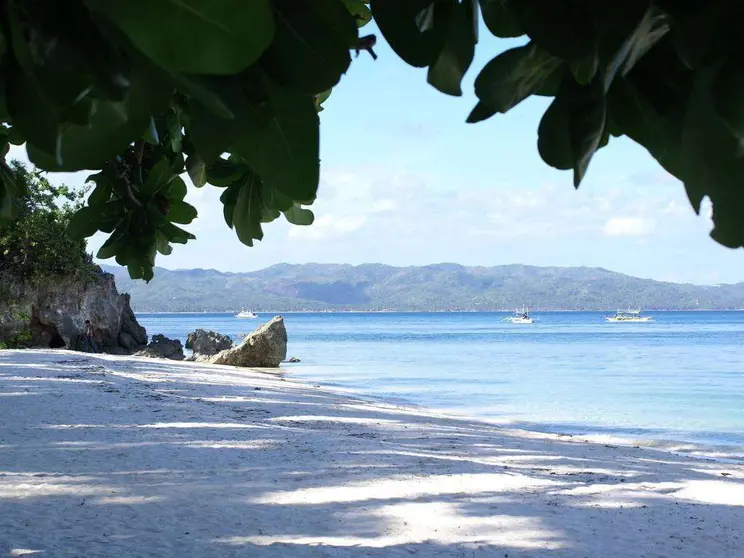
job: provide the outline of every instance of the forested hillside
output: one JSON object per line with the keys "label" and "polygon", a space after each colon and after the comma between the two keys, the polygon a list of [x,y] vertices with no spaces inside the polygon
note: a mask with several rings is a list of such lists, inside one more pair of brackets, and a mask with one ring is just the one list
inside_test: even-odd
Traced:
{"label": "forested hillside", "polygon": [[526,305],[535,310],[610,310],[638,306],[647,310],[670,309],[744,309],[744,284],[709,286],[670,283],[637,278],[599,268],[566,268],[513,265],[490,267],[464,267],[453,263],[401,268],[377,264],[351,265],[306,264],[302,265],[279,264],[256,272],[232,273],[198,269],[173,271],[159,268],[150,284],[129,279],[126,269],[106,266],[107,271],[114,273],[120,290],[131,293],[134,309],[140,311],[233,311],[242,307],[256,311],[326,310],[465,311],[509,310]]}

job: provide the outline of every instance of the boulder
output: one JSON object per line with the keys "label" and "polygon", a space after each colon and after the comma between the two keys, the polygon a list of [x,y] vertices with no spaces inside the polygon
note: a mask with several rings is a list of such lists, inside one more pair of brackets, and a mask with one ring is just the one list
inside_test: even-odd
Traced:
{"label": "boulder", "polygon": [[31,283],[7,273],[0,273],[0,342],[10,342],[23,338],[26,346],[77,349],[84,333],[85,320],[90,320],[95,331],[97,345],[103,352],[120,353],[131,353],[144,347],[148,341],[145,329],[139,325],[131,309],[129,295],[117,293],[114,276],[97,267],[90,271],[73,276]]}
{"label": "boulder", "polygon": [[277,316],[248,335],[245,338],[239,346],[223,351],[209,358],[208,363],[245,367],[267,367],[274,368],[279,366],[281,362],[285,360],[287,351],[287,335],[282,316]]}
{"label": "boulder", "polygon": [[125,331],[121,331],[118,337],[119,345],[123,348],[130,351],[135,350],[140,346],[132,335]]}
{"label": "boulder", "polygon": [[180,340],[176,340],[170,339],[161,334],[152,335],[152,341],[143,349],[134,354],[137,356],[155,358],[162,358],[174,360],[183,360],[185,357],[183,351],[183,347]]}
{"label": "boulder", "polygon": [[233,342],[230,337],[213,331],[209,331],[201,329],[198,329],[193,332],[188,334],[185,347],[193,351],[194,357],[215,355],[222,351],[233,348]]}

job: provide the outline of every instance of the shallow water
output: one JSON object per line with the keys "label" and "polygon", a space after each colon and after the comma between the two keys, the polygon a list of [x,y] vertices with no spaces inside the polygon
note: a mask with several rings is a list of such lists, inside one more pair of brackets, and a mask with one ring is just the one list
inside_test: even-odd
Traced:
{"label": "shallow water", "polygon": [[[602,313],[541,313],[533,325],[517,325],[503,322],[504,313],[445,313],[419,314],[397,313],[321,313],[284,315],[289,337],[288,356],[298,356],[303,362],[285,367],[293,376],[322,384],[356,390],[363,394],[408,402],[541,431],[577,434],[646,442],[665,440],[686,442],[712,450],[708,454],[744,455],[744,312],[655,312],[653,322],[632,324],[606,323]],[[272,316],[262,313],[257,320],[238,320],[230,314],[137,314],[149,334],[160,333],[185,340],[186,334],[199,326],[234,336],[248,332]]]}

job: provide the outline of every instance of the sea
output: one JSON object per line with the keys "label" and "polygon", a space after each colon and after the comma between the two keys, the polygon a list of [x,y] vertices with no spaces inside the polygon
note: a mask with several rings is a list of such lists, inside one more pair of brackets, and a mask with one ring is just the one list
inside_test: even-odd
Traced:
{"label": "sea", "polygon": [[[626,443],[725,460],[744,461],[744,312],[654,312],[651,323],[606,323],[604,313],[584,312],[534,313],[535,324],[505,323],[506,313],[283,313],[288,334],[288,357],[298,357],[299,363],[282,365],[287,376],[389,402],[416,405],[532,431],[570,435],[608,443]],[[226,313],[136,314],[150,335],[158,333],[185,341],[187,334],[197,328],[217,331],[238,339],[276,314],[261,313],[257,319],[238,319]]]}

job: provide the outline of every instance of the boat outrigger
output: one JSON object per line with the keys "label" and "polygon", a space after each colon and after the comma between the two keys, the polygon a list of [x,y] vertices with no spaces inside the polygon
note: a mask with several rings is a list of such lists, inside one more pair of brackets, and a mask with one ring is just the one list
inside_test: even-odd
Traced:
{"label": "boat outrigger", "polygon": [[644,322],[648,322],[652,320],[652,316],[643,316],[640,309],[623,311],[618,310],[614,316],[606,316],[605,320],[609,322],[624,322],[629,323]]}
{"label": "boat outrigger", "polygon": [[508,317],[503,320],[515,324],[530,324],[534,323],[534,319],[530,315],[528,309],[523,308],[520,310],[516,310],[514,316]]}

